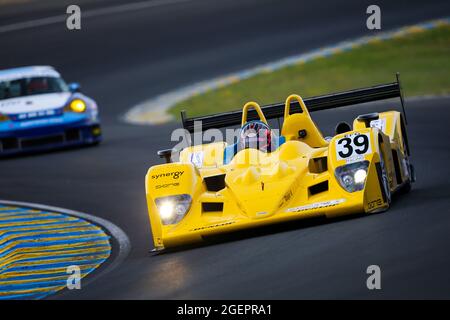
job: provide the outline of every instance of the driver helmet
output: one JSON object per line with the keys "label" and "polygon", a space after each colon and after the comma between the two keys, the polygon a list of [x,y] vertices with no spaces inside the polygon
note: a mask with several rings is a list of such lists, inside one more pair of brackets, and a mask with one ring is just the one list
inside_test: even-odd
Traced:
{"label": "driver helmet", "polygon": [[241,128],[240,137],[240,145],[241,149],[254,148],[259,150],[263,152],[270,152],[272,144],[272,134],[271,130],[267,124],[263,122],[258,120],[259,121],[252,121],[247,123]]}

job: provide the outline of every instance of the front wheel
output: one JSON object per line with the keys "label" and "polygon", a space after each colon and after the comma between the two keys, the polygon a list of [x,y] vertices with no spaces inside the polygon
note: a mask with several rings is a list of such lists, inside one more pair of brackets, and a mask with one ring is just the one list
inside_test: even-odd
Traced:
{"label": "front wheel", "polygon": [[[402,186],[401,191],[403,193],[407,193],[411,190],[412,184],[416,179],[414,167],[410,162],[409,157],[408,155],[405,155],[404,163],[403,164],[405,168],[404,170],[406,171],[407,175],[407,182]],[[403,147],[403,149],[406,150],[406,146],[404,142]]]}
{"label": "front wheel", "polygon": [[391,202],[391,194],[388,177],[386,170],[385,163],[382,154],[380,154],[380,162],[376,164],[376,169],[378,177],[379,185],[382,196],[382,199],[384,203],[384,205],[378,207],[373,210],[370,210],[371,213],[381,213],[386,211],[389,209]]}
{"label": "front wheel", "polygon": [[407,182],[403,185],[401,189],[401,193],[407,193],[411,191],[412,186],[412,182],[416,181],[415,180],[415,177],[414,166],[409,163],[409,160],[407,164],[408,166],[408,178]]}
{"label": "front wheel", "polygon": [[380,184],[381,192],[382,190],[384,200],[387,206],[386,209],[388,209],[391,203],[391,192],[390,188],[389,181],[386,169],[384,158],[382,154],[380,154],[380,171],[382,171],[378,174],[381,174]]}

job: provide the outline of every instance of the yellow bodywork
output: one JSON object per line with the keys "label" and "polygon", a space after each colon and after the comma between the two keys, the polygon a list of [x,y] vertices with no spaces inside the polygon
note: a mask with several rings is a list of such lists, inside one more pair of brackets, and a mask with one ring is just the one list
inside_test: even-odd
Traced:
{"label": "yellow bodywork", "polygon": [[[394,191],[409,179],[407,168],[401,165],[406,157],[405,145],[402,133],[402,115],[395,111],[379,113],[379,127],[366,127],[366,124],[355,119],[352,131],[337,135],[327,142],[312,120],[301,98],[295,94],[287,98],[284,121],[281,134],[287,140],[274,151],[267,153],[254,149],[244,149],[236,153],[230,163],[224,164],[224,150],[227,144],[220,142],[189,147],[181,151],[179,162],[157,165],[150,168],[146,176],[146,194],[155,250],[196,242],[208,236],[248,228],[311,217],[333,217],[365,212],[382,211],[390,205],[383,195],[377,165],[383,157],[390,184],[390,191]],[[337,142],[344,137],[352,137],[356,135],[366,135],[371,143],[366,153],[359,156],[358,161],[369,161],[365,186],[361,191],[347,192],[340,184],[335,175],[336,168],[348,164],[346,159],[338,159]],[[192,202],[186,215],[177,224],[163,225],[155,202],[157,198],[182,194],[191,195]],[[212,177],[222,177],[224,184],[219,190],[209,191],[206,181]],[[254,108],[258,111],[261,121],[266,121],[259,106],[252,101],[244,107],[243,123],[245,123],[248,108]],[[297,100],[302,108],[302,113],[290,114],[289,106],[292,100]],[[191,155],[200,152],[203,158],[202,165],[191,164]],[[401,179],[397,179],[395,168],[402,168],[400,174]],[[304,137],[299,137],[299,130],[305,130],[308,134]],[[393,149],[397,156],[393,157]],[[393,161],[398,161],[397,167]]]}

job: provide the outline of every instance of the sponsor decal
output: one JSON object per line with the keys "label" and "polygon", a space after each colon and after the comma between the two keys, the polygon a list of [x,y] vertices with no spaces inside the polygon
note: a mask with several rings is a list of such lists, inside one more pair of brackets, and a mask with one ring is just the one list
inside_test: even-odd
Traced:
{"label": "sponsor decal", "polygon": [[291,198],[293,194],[292,190],[289,190],[283,197],[284,202],[288,202]]}
{"label": "sponsor decal", "polygon": [[176,183],[170,183],[166,184],[158,185],[155,186],[155,189],[158,189],[170,187],[176,187],[180,185],[177,181]]}
{"label": "sponsor decal", "polygon": [[150,178],[157,180],[162,177],[172,177],[173,179],[177,179],[183,175],[184,171],[173,171],[175,172],[164,173],[152,175],[152,177]]}
{"label": "sponsor decal", "polygon": [[9,107],[18,106],[22,104],[22,102],[13,100],[11,101],[7,100],[3,102],[0,102],[0,108]]}
{"label": "sponsor decal", "polygon": [[285,204],[292,198],[293,194],[292,189],[291,189],[287,191],[284,195],[278,207],[280,208],[281,207]]}
{"label": "sponsor decal", "polygon": [[379,207],[383,205],[383,203],[382,199],[378,198],[380,199],[378,199],[368,202],[368,209],[371,210],[375,208]]}
{"label": "sponsor decal", "polygon": [[227,222],[221,223],[210,225],[209,225],[201,227],[195,228],[189,231],[196,231],[208,229],[220,227],[233,224],[236,222],[234,221],[231,221]]}
{"label": "sponsor decal", "polygon": [[335,206],[342,203],[346,201],[345,199],[334,199],[336,200],[332,200],[314,203],[307,205],[290,208],[285,211],[288,212],[299,212],[303,211],[316,209],[328,207]]}
{"label": "sponsor decal", "polygon": [[193,152],[190,156],[190,162],[195,165],[195,166],[199,168],[203,166],[204,156],[204,152],[200,151],[202,152]]}
{"label": "sponsor decal", "polygon": [[381,119],[373,120],[370,123],[370,127],[373,128],[377,128],[382,131],[385,132],[386,126],[386,119],[382,118]]}
{"label": "sponsor decal", "polygon": [[18,114],[10,117],[14,120],[24,120],[38,118],[45,117],[49,117],[57,115],[61,115],[63,110],[52,109],[50,110],[44,110],[31,112]]}
{"label": "sponsor decal", "polygon": [[36,120],[28,121],[19,123],[19,126],[23,128],[37,125],[52,124],[59,124],[64,122],[63,118],[59,117],[55,118],[53,118]]}

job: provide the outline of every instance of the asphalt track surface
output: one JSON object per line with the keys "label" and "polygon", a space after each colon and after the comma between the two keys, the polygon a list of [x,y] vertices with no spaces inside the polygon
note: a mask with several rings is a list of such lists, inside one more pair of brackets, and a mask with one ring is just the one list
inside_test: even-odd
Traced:
{"label": "asphalt track surface", "polygon": [[[90,213],[109,220],[122,228],[130,238],[132,249],[127,259],[112,271],[102,276],[101,268],[95,281],[77,291],[63,292],[54,297],[66,299],[81,299],[272,298],[450,298],[450,225],[449,138],[450,100],[443,98],[408,102],[409,137],[418,179],[410,194],[396,199],[387,213],[327,223],[300,224],[292,228],[278,228],[205,246],[154,256],[147,253],[152,247],[144,193],[144,176],[148,167],[161,161],[156,157],[156,150],[171,146],[170,132],[179,125],[175,123],[153,127],[127,125],[118,119],[126,110],[142,100],[178,87],[369,33],[365,26],[367,1],[276,1],[260,0],[218,1],[195,0],[184,3],[172,4],[84,19],[81,32],[68,32],[62,23],[0,34],[0,69],[30,64],[49,64],[58,68],[68,81],[80,81],[85,93],[94,97],[101,107],[105,141],[99,146],[3,160],[0,164],[0,196],[4,199],[42,203]],[[449,1],[379,1],[382,11],[382,26],[385,30],[449,15]],[[65,1],[41,1],[15,9],[0,8],[0,25],[50,16],[65,10],[60,8]],[[312,115],[324,133],[331,133],[337,119],[350,120],[362,112],[391,109],[398,101],[319,112]],[[373,264],[380,265],[382,272],[382,291],[369,291],[366,287],[366,267]],[[117,4],[121,1],[80,1],[83,10],[87,10]]]}

